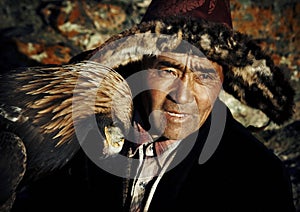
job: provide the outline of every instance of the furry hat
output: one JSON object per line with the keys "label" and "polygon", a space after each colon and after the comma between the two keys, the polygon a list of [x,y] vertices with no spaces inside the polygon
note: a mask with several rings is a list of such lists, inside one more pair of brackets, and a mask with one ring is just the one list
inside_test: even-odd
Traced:
{"label": "furry hat", "polygon": [[[255,41],[255,40],[248,36],[232,29],[230,11],[228,16],[229,7],[227,7],[226,18],[214,20],[214,18],[206,18],[210,15],[208,9],[203,10],[208,12],[201,15],[195,15],[177,14],[174,16],[169,16],[165,13],[159,17],[150,18],[152,9],[151,4],[142,22],[118,34],[113,36],[97,48],[78,55],[71,59],[70,63],[82,60],[94,60],[115,69],[140,61],[146,55],[150,56],[157,55],[165,51],[177,51],[185,46],[192,46],[189,50],[193,50],[193,53],[203,54],[210,60],[218,63],[223,66],[224,74],[224,80],[223,87],[225,91],[231,94],[243,103],[253,108],[259,109],[263,112],[276,124],[282,124],[293,116],[294,98],[294,91],[282,71],[275,65],[270,56],[265,53]],[[140,70],[125,70],[131,73],[124,73],[124,69],[120,69],[120,73],[124,76]]]}

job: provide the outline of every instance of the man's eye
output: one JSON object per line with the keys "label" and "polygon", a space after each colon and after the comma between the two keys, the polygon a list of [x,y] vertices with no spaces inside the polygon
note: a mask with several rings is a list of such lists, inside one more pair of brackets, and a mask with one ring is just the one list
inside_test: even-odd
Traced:
{"label": "man's eye", "polygon": [[172,78],[176,78],[178,76],[177,71],[173,68],[162,68],[158,70],[158,73],[160,77]]}
{"label": "man's eye", "polygon": [[199,76],[201,76],[201,79],[206,79],[204,80],[210,79],[214,79],[215,77],[211,74],[207,73],[203,73]]}
{"label": "man's eye", "polygon": [[197,74],[196,76],[196,80],[203,82],[204,81],[213,81],[218,79],[217,75],[214,73],[202,73],[204,72]]}

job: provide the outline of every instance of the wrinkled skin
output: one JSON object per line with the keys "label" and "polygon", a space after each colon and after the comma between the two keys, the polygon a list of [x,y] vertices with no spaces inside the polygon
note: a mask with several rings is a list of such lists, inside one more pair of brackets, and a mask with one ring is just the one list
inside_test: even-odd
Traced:
{"label": "wrinkled skin", "polygon": [[193,55],[174,53],[164,53],[156,58],[148,70],[145,79],[149,90],[143,96],[143,105],[146,111],[146,116],[148,116],[151,128],[150,131],[152,135],[159,136],[163,136],[169,139],[178,140],[186,137],[200,128],[210,114],[214,103],[221,89],[223,79],[222,66],[210,61],[204,57],[200,57]]}

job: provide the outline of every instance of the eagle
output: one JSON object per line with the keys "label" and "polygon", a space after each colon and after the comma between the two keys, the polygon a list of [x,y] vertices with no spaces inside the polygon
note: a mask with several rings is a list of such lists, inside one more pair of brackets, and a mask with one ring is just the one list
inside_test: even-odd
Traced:
{"label": "eagle", "polygon": [[[164,52],[192,53],[217,63],[223,67],[224,77],[223,87],[225,91],[232,95],[242,103],[260,110],[267,115],[270,120],[279,125],[289,120],[294,112],[294,99],[295,91],[282,71],[273,61],[271,57],[258,45],[257,41],[246,35],[231,29],[223,24],[210,22],[202,19],[187,18],[175,16],[163,18],[159,20],[142,22],[111,37],[95,49],[85,51],[73,57],[68,64],[52,66],[32,67],[14,70],[0,77],[0,124],[1,130],[0,139],[0,179],[15,179],[0,186],[7,193],[0,196],[0,205],[7,205],[13,200],[15,189],[19,182],[37,178],[67,164],[80,148],[89,132],[96,128],[101,133],[99,152],[104,157],[113,156],[122,152],[124,142],[132,129],[133,104],[132,97],[144,89],[140,73],[148,68],[144,66],[148,61]],[[19,159],[11,161],[11,157]]]}
{"label": "eagle", "polygon": [[[99,143],[99,155],[105,157],[112,156],[122,149],[125,133],[130,129],[132,109],[132,97],[130,88],[122,76],[114,70],[96,62],[86,60],[74,64],[58,65],[52,65],[15,69],[0,76],[0,125],[1,129],[0,136],[0,187],[1,191],[0,200],[0,208],[9,211],[15,199],[16,190],[20,182],[25,182],[36,180],[50,172],[60,168],[67,164],[77,152],[88,133],[95,128],[100,132]],[[95,120],[95,125],[91,124],[90,120]]]}

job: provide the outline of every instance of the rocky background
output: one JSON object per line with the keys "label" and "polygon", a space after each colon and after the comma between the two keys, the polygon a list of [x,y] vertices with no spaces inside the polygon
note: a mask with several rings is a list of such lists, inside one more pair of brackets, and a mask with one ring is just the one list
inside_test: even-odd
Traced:
{"label": "rocky background", "polygon": [[[67,63],[69,59],[82,51],[96,47],[107,39],[113,34],[131,26],[135,23],[139,23],[151,0],[101,0],[95,1],[22,0],[0,0],[0,69],[2,73],[18,67],[31,66],[45,64],[62,64]],[[272,54],[276,64],[282,68],[296,90],[295,103],[296,101],[295,114],[292,120],[282,126],[278,126],[272,123],[262,131],[252,132],[282,159],[290,172],[293,185],[294,199],[298,212],[300,210],[300,101],[300,0],[231,0],[231,4],[234,29],[252,35],[257,39],[267,52]],[[259,111],[246,107],[226,93],[222,93],[221,97],[231,110],[236,118],[246,126],[252,125],[257,126],[262,126],[268,121],[264,114]]]}

